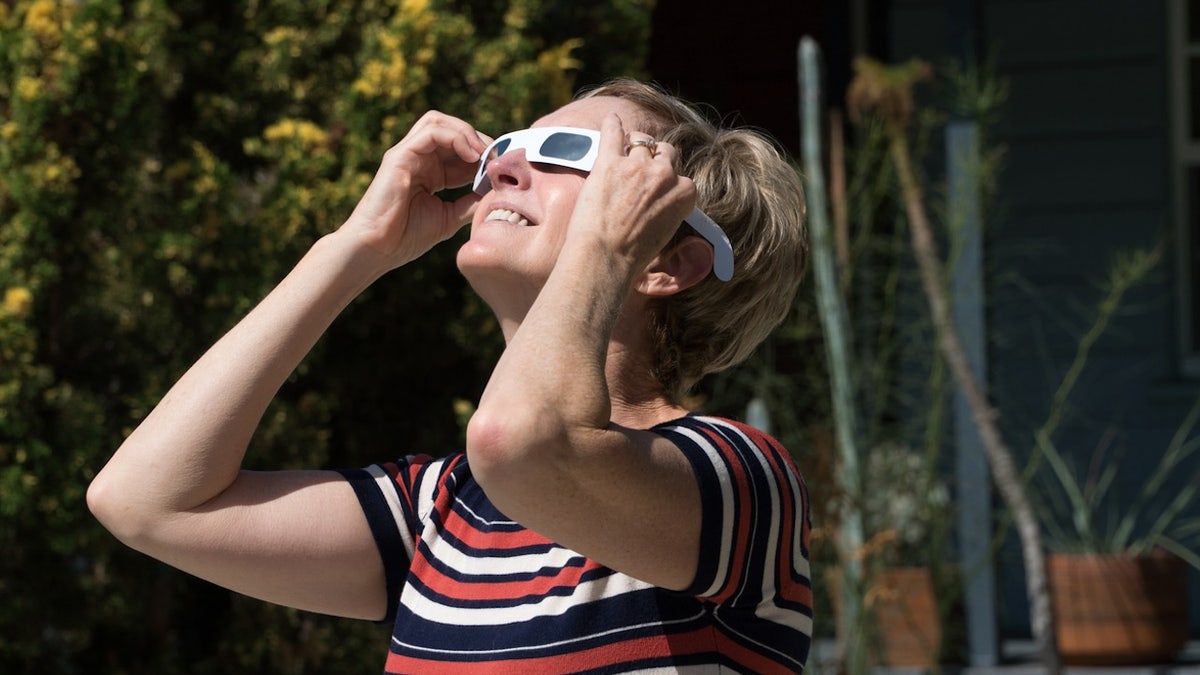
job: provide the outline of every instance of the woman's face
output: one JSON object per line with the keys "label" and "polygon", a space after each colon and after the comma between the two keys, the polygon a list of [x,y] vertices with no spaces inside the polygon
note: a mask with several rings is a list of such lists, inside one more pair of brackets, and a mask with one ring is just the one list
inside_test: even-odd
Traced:
{"label": "woman's face", "polygon": [[[489,162],[487,170],[492,186],[477,207],[471,225],[470,239],[458,252],[457,265],[476,290],[503,319],[506,311],[517,311],[522,317],[549,275],[561,249],[578,194],[586,177],[584,172],[557,166],[527,162],[523,149],[505,153]],[[573,102],[537,121],[533,126],[566,126],[598,130],[605,115],[613,111],[620,117],[627,132],[642,128],[645,114],[635,103],[612,97],[593,97]]]}

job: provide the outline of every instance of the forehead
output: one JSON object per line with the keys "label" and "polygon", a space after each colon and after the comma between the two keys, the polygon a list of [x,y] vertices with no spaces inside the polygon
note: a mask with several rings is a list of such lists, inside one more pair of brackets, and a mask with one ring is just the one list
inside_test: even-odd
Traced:
{"label": "forehead", "polygon": [[543,117],[534,123],[532,127],[553,126],[566,126],[599,130],[604,116],[610,113],[615,113],[619,116],[626,131],[647,129],[647,114],[640,106],[628,100],[615,97],[596,96],[574,101]]}

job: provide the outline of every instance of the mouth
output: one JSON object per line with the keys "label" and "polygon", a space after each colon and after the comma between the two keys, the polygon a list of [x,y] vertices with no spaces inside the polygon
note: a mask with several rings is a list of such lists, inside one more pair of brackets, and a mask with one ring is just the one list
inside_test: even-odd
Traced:
{"label": "mouth", "polygon": [[533,225],[528,219],[519,213],[508,209],[498,208],[488,213],[486,221],[505,221],[520,226],[525,227]]}

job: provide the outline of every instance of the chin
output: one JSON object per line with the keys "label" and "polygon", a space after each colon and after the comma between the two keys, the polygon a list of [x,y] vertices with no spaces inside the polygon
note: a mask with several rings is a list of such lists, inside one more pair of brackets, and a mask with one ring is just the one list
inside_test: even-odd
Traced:
{"label": "chin", "polygon": [[456,257],[456,264],[461,274],[474,286],[477,282],[493,276],[503,274],[505,270],[500,257],[494,247],[488,246],[474,240],[468,240],[458,251]]}
{"label": "chin", "polygon": [[514,265],[512,260],[495,255],[488,247],[474,245],[469,241],[459,250],[456,261],[460,272],[483,301],[501,318],[521,318],[535,300],[545,281],[545,275],[533,274]]}

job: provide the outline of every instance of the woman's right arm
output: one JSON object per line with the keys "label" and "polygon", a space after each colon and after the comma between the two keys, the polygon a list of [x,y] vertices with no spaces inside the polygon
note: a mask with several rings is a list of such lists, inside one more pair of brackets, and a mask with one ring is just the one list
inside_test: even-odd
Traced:
{"label": "woman's right arm", "polygon": [[467,221],[477,199],[471,194],[455,202],[441,202],[436,192],[469,182],[486,140],[463,121],[430,112],[384,158],[379,171],[349,220],[340,229],[318,241],[290,273],[263,301],[195,363],[121,446],[88,488],[88,505],[100,521],[126,544],[190,573],[245,594],[281,604],[338,615],[379,619],[385,610],[384,573],[374,541],[353,490],[339,474],[321,471],[247,472],[240,467],[259,420],[281,385],[347,304],[382,274],[415,258],[449,236]]}

